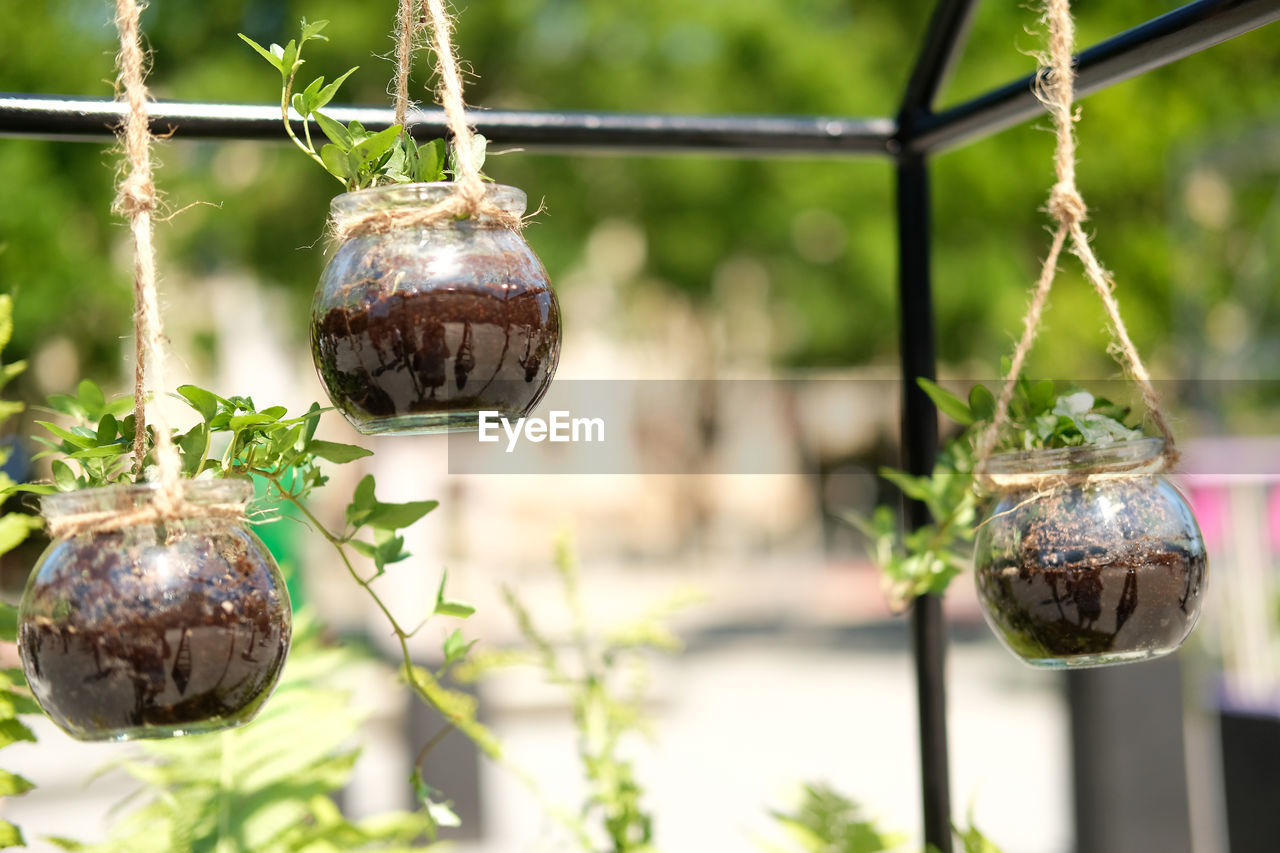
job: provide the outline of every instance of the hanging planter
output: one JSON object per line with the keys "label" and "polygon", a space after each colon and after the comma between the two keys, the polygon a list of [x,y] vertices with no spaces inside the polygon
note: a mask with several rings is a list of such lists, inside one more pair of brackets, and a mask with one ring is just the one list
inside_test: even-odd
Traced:
{"label": "hanging planter", "polygon": [[977,531],[974,561],[975,581],[985,617],[997,635],[1012,652],[1034,666],[1051,668],[1101,665],[1156,657],[1178,648],[1197,622],[1206,585],[1207,560],[1203,539],[1185,498],[1155,470],[1160,464],[1165,441],[1156,437],[1100,445],[991,455],[980,480],[996,501]]}
{"label": "hanging planter", "polygon": [[[444,218],[421,224],[411,223],[355,233],[339,245],[322,274],[312,308],[311,343],[317,369],[332,402],[362,433],[409,433],[475,429],[480,411],[496,411],[513,420],[530,412],[548,388],[559,356],[560,313],[544,267],[520,234],[482,210],[464,219]],[[347,193],[333,199],[334,221],[374,219],[385,214],[393,224],[402,213],[427,210],[448,200],[455,190],[450,182],[391,185]],[[488,184],[485,199],[517,220],[525,212],[526,194],[513,187]]]}
{"label": "hanging planter", "polygon": [[[468,125],[462,98],[462,80],[450,35],[452,24],[440,0],[425,0],[421,18],[416,3],[401,0],[397,25],[396,122],[375,132],[355,122],[340,124],[322,111],[354,68],[328,84],[321,77],[295,93],[294,84],[306,42],[318,38],[328,22],[303,22],[298,40],[268,48],[240,36],[282,75],[282,127],[295,145],[348,189],[332,201],[330,229],[335,248],[314,296],[311,323],[311,345],[316,368],[332,402],[362,434],[411,434],[475,429],[484,410],[514,419],[528,414],[545,393],[558,363],[561,313],[544,267],[521,235],[527,196],[517,188],[487,183],[482,174],[487,142]],[[438,139],[420,145],[408,129],[408,75],[416,41],[424,29],[430,30],[451,144]],[[303,139],[293,132],[290,108],[308,125]],[[315,122],[330,142],[317,147],[308,123]]]}
{"label": "hanging planter", "polygon": [[[974,560],[979,594],[989,623],[1009,649],[1032,665],[1047,667],[1097,666],[1156,657],[1175,650],[1195,626],[1208,579],[1204,541],[1187,502],[1160,474],[1179,461],[1173,435],[1145,367],[1122,319],[1112,278],[1098,260],[1082,225],[1088,211],[1075,182],[1076,153],[1073,50],[1074,30],[1068,0],[1049,0],[1047,17],[1050,34],[1050,68],[1039,80],[1041,100],[1052,115],[1057,133],[1055,159],[1057,178],[1047,205],[1057,224],[992,421],[979,442],[974,471],[979,485],[995,492],[996,505],[977,531]],[[1092,395],[1069,396],[1032,427],[1051,438],[1064,418],[1078,430],[1083,446],[991,455],[1011,419],[1010,404],[1056,275],[1058,258],[1068,242],[1105,309],[1116,348],[1163,438],[1136,438],[1097,411]]]}
{"label": "hanging planter", "polygon": [[[115,741],[183,735],[236,726],[251,719],[276,685],[290,640],[290,605],[283,578],[266,547],[241,519],[198,515],[164,522],[146,520],[99,532],[79,532],[55,537],[30,576],[20,606],[19,645],[22,664],[34,696],[52,720],[75,739],[87,741]],[[42,513],[54,532],[68,518],[90,514],[126,518],[151,504],[158,485],[138,483],[50,495],[42,500]],[[204,508],[245,502],[252,493],[252,483],[242,480],[185,481],[184,499],[198,513]]]}
{"label": "hanging planter", "polygon": [[[133,414],[119,422],[97,387],[84,382],[74,408],[82,414],[92,411],[98,423],[93,431],[44,424],[60,441],[48,443],[79,467],[80,475],[64,460],[53,462],[54,480],[63,491],[43,498],[42,509],[52,542],[29,578],[19,610],[19,654],[34,697],[54,722],[76,739],[97,742],[176,736],[237,726],[252,718],[278,680],[290,640],[291,608],[279,569],[263,544],[245,525],[245,507],[253,489],[246,479],[187,480],[182,477],[184,463],[162,409],[155,407],[148,422],[147,401],[163,391],[164,340],[158,308],[152,218],[157,195],[152,177],[144,58],[139,27],[140,9],[132,0],[118,0],[116,22],[122,46],[117,58],[128,108],[120,136],[130,165],[118,188],[116,208],[127,214],[134,243],[135,334],[137,366]],[[203,469],[210,428],[207,422],[185,436],[190,475]],[[132,449],[132,471],[122,460]]]}

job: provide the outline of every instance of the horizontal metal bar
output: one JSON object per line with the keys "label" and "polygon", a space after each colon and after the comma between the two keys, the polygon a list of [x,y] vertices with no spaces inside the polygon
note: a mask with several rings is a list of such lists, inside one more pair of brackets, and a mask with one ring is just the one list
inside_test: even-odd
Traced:
{"label": "horizontal metal bar", "polygon": [[[1127,31],[1078,54],[1076,94],[1085,95],[1175,61],[1280,19],[1280,0],[1198,0]],[[937,152],[979,137],[990,135],[1038,115],[1044,109],[1033,92],[1034,74],[952,108],[919,119],[902,142],[903,149],[915,152]]]}
{"label": "horizontal metal bar", "polygon": [[[818,154],[822,155],[887,154],[897,126],[892,119],[761,116],[702,116],[474,110],[469,114],[480,132],[498,144],[540,149],[631,151],[636,153],[701,152],[744,154]],[[108,99],[0,93],[0,136],[28,136],[49,139],[103,139],[123,118],[124,104]],[[151,105],[152,132],[186,138],[283,140],[279,106],[273,106],[157,101]],[[325,112],[343,124],[355,119],[373,130],[389,126],[395,118],[391,108],[332,107]],[[411,113],[415,136],[427,137],[444,135],[444,112],[432,108]]]}

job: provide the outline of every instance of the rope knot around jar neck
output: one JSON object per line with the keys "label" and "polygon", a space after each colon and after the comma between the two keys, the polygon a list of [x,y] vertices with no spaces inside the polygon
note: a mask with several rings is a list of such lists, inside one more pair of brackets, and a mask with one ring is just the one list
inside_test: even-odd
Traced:
{"label": "rope knot around jar neck", "polygon": [[1051,190],[1048,205],[1048,211],[1059,223],[1069,226],[1084,221],[1088,215],[1088,208],[1081,195],[1073,182],[1058,182]]}

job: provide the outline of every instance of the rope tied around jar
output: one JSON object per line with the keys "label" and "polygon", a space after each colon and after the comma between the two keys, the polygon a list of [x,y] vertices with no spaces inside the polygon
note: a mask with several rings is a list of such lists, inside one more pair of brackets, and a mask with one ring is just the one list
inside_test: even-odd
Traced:
{"label": "rope tied around jar", "polygon": [[408,80],[411,61],[418,35],[423,29],[429,29],[439,82],[436,91],[453,144],[455,171],[454,190],[448,198],[425,209],[362,211],[356,214],[335,214],[330,224],[331,237],[339,243],[356,236],[385,233],[402,227],[423,227],[450,221],[482,216],[517,233],[524,228],[525,219],[489,201],[475,150],[475,134],[467,120],[460,66],[452,38],[454,22],[441,0],[421,0],[421,15],[415,15],[417,0],[399,0],[396,34],[396,121],[407,134]]}
{"label": "rope tied around jar", "polygon": [[[1147,371],[1123,321],[1114,293],[1114,278],[1097,259],[1082,223],[1088,219],[1088,209],[1076,184],[1076,140],[1074,124],[1080,117],[1074,102],[1074,29],[1069,0],[1047,0],[1045,17],[1049,28],[1049,58],[1036,79],[1036,94],[1053,119],[1056,135],[1054,163],[1057,180],[1051,190],[1046,210],[1058,224],[1024,318],[1022,332],[994,410],[992,421],[979,438],[974,471],[978,478],[1004,489],[1021,487],[1047,490],[1113,477],[1150,475],[1175,465],[1179,457],[1175,440]],[[1057,269],[1058,260],[1069,238],[1071,252],[1080,258],[1085,274],[1104,306],[1114,341],[1111,350],[1121,361],[1139,387],[1146,406],[1164,440],[1163,453],[1153,461],[1099,471],[1010,474],[1001,476],[998,484],[986,469],[1002,429],[1007,425],[1014,389],[1037,333]]]}
{"label": "rope tied around jar", "polygon": [[[134,480],[142,478],[147,450],[147,400],[164,388],[164,339],[158,299],[153,214],[158,206],[158,193],[153,179],[148,105],[149,95],[145,82],[147,63],[140,27],[141,5],[135,0],[116,0],[115,24],[120,37],[117,90],[122,89],[129,108],[118,134],[125,151],[128,171],[120,178],[112,210],[128,218],[134,249],[135,403]],[[151,502],[126,512],[110,511],[79,513],[47,522],[48,533],[55,538],[83,533],[101,533],[133,525],[200,517],[244,518],[245,504],[192,504],[185,499],[179,455],[172,439],[171,428],[160,406],[151,410],[158,484]]]}

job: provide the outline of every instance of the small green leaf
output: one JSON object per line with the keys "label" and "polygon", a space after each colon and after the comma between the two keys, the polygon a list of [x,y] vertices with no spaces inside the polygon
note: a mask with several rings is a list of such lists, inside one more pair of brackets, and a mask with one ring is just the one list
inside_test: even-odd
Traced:
{"label": "small green leaf", "polygon": [[402,503],[376,503],[363,522],[368,525],[388,529],[402,529],[410,526],[437,507],[439,501],[431,500]]}
{"label": "small green leaf", "polygon": [[311,113],[322,130],[332,143],[345,152],[350,150],[354,144],[351,135],[343,125],[317,110]]}
{"label": "small green leaf", "polygon": [[177,388],[177,392],[199,413],[203,420],[208,421],[216,414],[218,406],[218,399],[216,395],[195,385],[185,384]]}
{"label": "small green leaf", "polygon": [[433,613],[437,615],[466,618],[473,614],[476,610],[473,606],[460,602],[449,601],[445,597],[445,589],[447,581],[447,571],[443,571],[438,589],[437,598]]}
{"label": "small green leaf", "polygon": [[472,647],[479,641],[477,640],[466,641],[460,629],[455,629],[444,641],[442,649],[445,655],[444,666],[448,667],[464,658]]}
{"label": "small green leaf", "polygon": [[8,294],[0,294],[0,351],[7,347],[11,339],[13,330],[13,323],[12,319],[13,309],[13,303],[12,296]]}
{"label": "small green leaf", "polygon": [[0,820],[0,848],[13,847],[26,847],[25,840],[19,828],[8,821]]}
{"label": "small green leaf", "polygon": [[933,496],[929,488],[929,479],[924,477],[916,477],[895,469],[884,467],[879,470],[880,475],[895,485],[909,498],[920,501],[927,501]]}
{"label": "small green leaf", "polygon": [[34,788],[34,783],[19,775],[4,770],[0,770],[0,797],[20,795]]}
{"label": "small green leaf", "polygon": [[71,446],[82,448],[95,447],[96,434],[92,437],[84,435],[68,430],[46,421],[36,421],[36,423]]}
{"label": "small green leaf", "polygon": [[336,177],[345,181],[351,177],[351,172],[348,163],[347,153],[335,144],[325,144],[320,151],[321,161],[327,170]]}
{"label": "small green leaf", "polygon": [[974,416],[968,405],[956,395],[924,377],[918,377],[917,382],[918,386],[928,395],[938,409],[949,418],[964,426],[971,425],[974,421]]}
{"label": "small green leaf", "polygon": [[344,464],[365,457],[371,456],[373,452],[365,448],[354,445],[340,443],[321,440],[311,440],[307,445],[307,450],[317,456],[331,462],[338,464]]}
{"label": "small green leaf", "polygon": [[392,147],[400,135],[402,130],[398,125],[393,125],[370,136],[356,144],[351,151],[360,158],[362,164],[368,164],[378,159]]}
{"label": "small green leaf", "polygon": [[319,90],[317,94],[315,103],[310,107],[313,112],[327,105],[333,98],[341,85],[358,67],[353,67],[330,83]]}
{"label": "small green leaf", "polygon": [[278,414],[274,416],[265,412],[252,412],[247,414],[234,416],[230,418],[228,425],[232,431],[238,431],[253,427],[257,427],[277,422],[279,418]]}
{"label": "small green leaf", "polygon": [[248,44],[274,67],[283,74],[287,75],[280,58],[267,49],[263,47],[258,43],[242,33],[238,33],[239,37]]}
{"label": "small green leaf", "polygon": [[366,558],[373,559],[378,556],[378,546],[359,540],[352,539],[347,542],[351,547]]}
{"label": "small green leaf", "polygon": [[320,20],[308,23],[304,17],[300,22],[301,30],[300,40],[303,42],[313,39],[322,40],[327,40],[327,37],[321,35],[321,33],[328,23],[328,20]]}
{"label": "small green leaf", "polygon": [[443,171],[446,157],[445,153],[446,147],[444,139],[437,138],[417,148],[419,160],[417,180],[424,182],[436,182],[444,179]]}
{"label": "small green leaf", "polygon": [[182,454],[182,462],[181,469],[183,474],[188,477],[193,477],[201,471],[208,451],[210,434],[207,422],[195,426],[177,442]]}
{"label": "small green leaf", "polygon": [[0,602],[0,640],[12,643],[17,641],[18,608],[5,602]]}
{"label": "small green leaf", "polygon": [[302,420],[306,423],[305,436],[304,440],[307,444],[311,442],[319,425],[319,420],[323,410],[318,403],[313,402],[305,415],[302,416]]}
{"label": "small green leaf", "polygon": [[36,738],[33,732],[25,725],[15,719],[0,719],[0,748],[20,741],[35,742]]}
{"label": "small green leaf", "polygon": [[80,382],[77,389],[77,395],[82,405],[91,417],[102,410],[106,403],[104,394],[98,385],[91,380],[85,379]]}
{"label": "small green leaf", "polygon": [[283,71],[288,72],[292,71],[301,63],[298,58],[299,50],[298,44],[296,40],[290,40],[283,50],[281,57],[281,67]]}
{"label": "small green leaf", "polygon": [[970,390],[968,403],[971,414],[976,421],[987,421],[993,418],[996,404],[996,400],[992,392],[980,383],[974,385]]}
{"label": "small green leaf", "polygon": [[113,442],[116,438],[118,434],[118,423],[116,417],[110,414],[105,414],[99,422],[97,433],[97,441],[103,445]]}
{"label": "small green leaf", "polygon": [[71,491],[76,489],[79,485],[75,475],[70,466],[60,460],[56,460],[51,463],[52,474],[56,485],[62,491]]}
{"label": "small green leaf", "polygon": [[373,474],[367,474],[359,483],[353,493],[352,505],[361,510],[372,510],[376,504],[375,493],[376,482]]}
{"label": "small green leaf", "polygon": [[42,526],[41,520],[34,516],[18,512],[12,512],[0,516],[0,555],[7,553],[15,548],[27,539],[31,532],[38,529]]}

